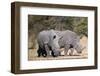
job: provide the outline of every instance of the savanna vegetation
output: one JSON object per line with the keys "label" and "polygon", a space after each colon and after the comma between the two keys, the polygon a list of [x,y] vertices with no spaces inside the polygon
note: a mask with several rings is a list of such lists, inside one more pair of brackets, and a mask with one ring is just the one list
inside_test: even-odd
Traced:
{"label": "savanna vegetation", "polygon": [[63,31],[61,30],[70,30],[75,32],[81,37],[85,35],[86,36],[88,36],[88,18],[86,17],[78,17],[64,16],[50,16],[36,15],[28,15],[28,33],[29,37],[28,35],[29,44],[29,48],[32,48],[34,44],[34,48],[36,43],[36,38],[39,32],[43,30],[47,30],[52,29],[59,30]]}

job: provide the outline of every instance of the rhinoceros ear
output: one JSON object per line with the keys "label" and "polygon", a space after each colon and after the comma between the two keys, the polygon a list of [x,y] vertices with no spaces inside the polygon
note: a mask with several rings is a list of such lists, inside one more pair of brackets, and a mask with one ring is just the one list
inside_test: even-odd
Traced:
{"label": "rhinoceros ear", "polygon": [[54,35],[53,38],[54,40],[56,37],[56,35]]}

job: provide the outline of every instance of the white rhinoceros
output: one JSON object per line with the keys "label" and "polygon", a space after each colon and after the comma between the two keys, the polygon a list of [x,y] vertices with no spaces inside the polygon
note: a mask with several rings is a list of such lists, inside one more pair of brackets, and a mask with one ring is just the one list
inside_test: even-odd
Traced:
{"label": "white rhinoceros", "polygon": [[69,48],[71,51],[70,55],[73,55],[74,48],[77,52],[77,53],[81,53],[83,49],[81,45],[80,44],[80,39],[78,35],[76,33],[69,30],[62,31],[52,30],[44,30],[46,31],[41,31],[38,36],[37,40],[38,42],[39,48],[37,52],[38,53],[38,57],[42,56],[41,55],[45,57],[50,55],[50,51],[52,51],[52,56],[56,57],[57,56],[61,55],[60,50],[60,48],[64,48],[65,50],[64,49],[65,55],[67,55]]}
{"label": "white rhinoceros", "polygon": [[41,55],[45,57],[50,55],[50,51],[52,51],[52,56],[57,57],[55,56],[59,56],[60,52],[59,47],[60,49],[58,42],[59,38],[57,34],[56,34],[54,30],[43,30],[45,31],[41,31],[38,35],[37,39],[39,47],[38,52],[37,50],[38,56],[39,58]]}
{"label": "white rhinoceros", "polygon": [[74,50],[78,51],[77,52],[77,53],[81,53],[82,51],[85,47],[83,48],[80,43],[80,38],[76,33],[69,30],[64,30],[66,31],[55,31],[56,33],[59,37],[59,41],[58,41],[60,48],[64,48],[65,49],[64,52],[65,50],[65,55],[67,55],[69,48],[71,50],[70,55],[73,55]]}

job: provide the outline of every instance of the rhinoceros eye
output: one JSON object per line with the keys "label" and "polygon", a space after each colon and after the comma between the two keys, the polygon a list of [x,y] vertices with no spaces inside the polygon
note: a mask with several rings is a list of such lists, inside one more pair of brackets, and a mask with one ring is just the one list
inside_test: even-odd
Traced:
{"label": "rhinoceros eye", "polygon": [[56,37],[56,35],[54,35],[53,38],[54,40]]}

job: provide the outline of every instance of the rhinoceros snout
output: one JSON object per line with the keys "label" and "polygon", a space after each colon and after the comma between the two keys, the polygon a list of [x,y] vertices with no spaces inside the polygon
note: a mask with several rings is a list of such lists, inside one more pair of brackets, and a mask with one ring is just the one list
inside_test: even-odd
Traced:
{"label": "rhinoceros snout", "polygon": [[60,52],[58,51],[52,51],[51,53],[53,57],[57,57],[60,56]]}

